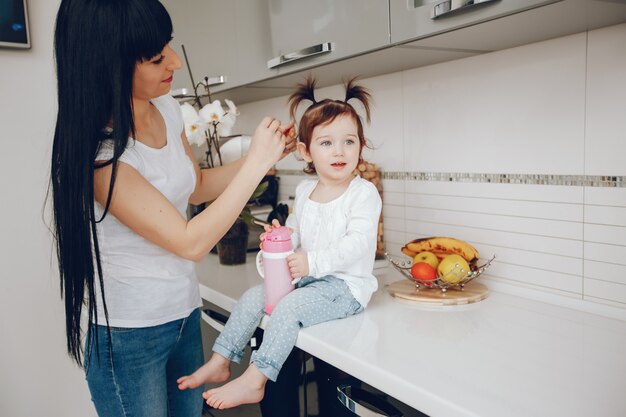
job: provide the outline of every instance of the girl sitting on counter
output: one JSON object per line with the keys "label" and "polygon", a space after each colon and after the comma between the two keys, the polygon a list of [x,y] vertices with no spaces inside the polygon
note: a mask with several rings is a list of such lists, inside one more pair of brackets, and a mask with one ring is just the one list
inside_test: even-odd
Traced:
{"label": "girl sitting on counter", "polygon": [[[370,121],[369,92],[351,80],[346,85],[345,101],[327,99],[317,102],[314,97],[315,79],[308,79],[289,97],[292,120],[299,104],[305,99],[312,102],[303,115],[299,124],[297,149],[308,164],[304,172],[317,175],[317,179],[306,179],[297,186],[293,212],[287,219],[286,224],[292,231],[292,242],[296,251],[287,258],[291,275],[294,279],[302,277],[293,290],[279,302],[269,319],[262,344],[252,355],[250,365],[242,375],[222,386],[202,393],[206,403],[217,409],[231,408],[242,404],[259,402],[263,398],[265,385],[268,380],[275,381],[284,362],[295,345],[300,328],[357,314],[365,308],[377,286],[373,271],[377,239],[377,227],[382,205],[376,186],[354,174],[366,142],[360,117],[348,101],[355,98],[362,103]],[[196,388],[207,382],[221,383],[229,380],[231,362],[239,363],[243,355],[243,349],[264,316],[264,287],[260,285],[248,290],[237,303],[223,331],[213,346],[213,354],[209,361],[191,375],[182,377],[178,381],[180,390]],[[266,225],[266,233],[272,230]]]}

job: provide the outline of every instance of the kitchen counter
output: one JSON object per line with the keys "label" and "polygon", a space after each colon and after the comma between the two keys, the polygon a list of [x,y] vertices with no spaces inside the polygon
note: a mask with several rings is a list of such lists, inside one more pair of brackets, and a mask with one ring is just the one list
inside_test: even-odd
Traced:
{"label": "kitchen counter", "polygon": [[[400,273],[390,268],[375,271],[381,285],[363,313],[346,319],[325,323],[301,330],[297,343],[298,347],[432,417],[478,416],[482,417],[575,416],[626,417],[626,329],[626,322],[492,291],[486,300],[465,306],[424,307],[395,300],[384,290],[384,284],[403,279]],[[216,255],[211,254],[196,265],[202,297],[230,312],[239,297],[249,287],[262,283],[250,253],[247,264],[236,266],[220,265]]]}

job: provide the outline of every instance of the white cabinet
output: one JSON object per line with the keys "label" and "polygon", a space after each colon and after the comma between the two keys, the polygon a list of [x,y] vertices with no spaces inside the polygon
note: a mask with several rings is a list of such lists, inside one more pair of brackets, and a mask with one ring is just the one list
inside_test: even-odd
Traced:
{"label": "white cabinet", "polygon": [[[341,83],[342,79],[355,75],[369,77],[545,40],[619,23],[626,22],[626,0],[314,0],[162,0],[172,16],[174,27],[173,48],[182,55],[181,44],[185,45],[196,84],[204,77],[225,76],[225,83],[210,90],[219,98],[230,98],[239,104],[292,93],[295,84],[311,72],[316,76],[320,87]],[[187,70],[184,66],[174,79],[173,88],[192,87]],[[307,57],[306,50],[321,48],[322,52]],[[268,69],[268,62],[277,65]],[[435,11],[442,14],[433,19]],[[333,51],[323,51],[324,47]]]}
{"label": "white cabinet", "polygon": [[410,40],[433,35],[476,24],[500,17],[554,2],[559,0],[389,0],[391,21],[391,44],[404,42]]}
{"label": "white cabinet", "polygon": [[[184,45],[195,83],[201,82],[204,77],[212,78],[224,76],[224,83],[211,87],[212,93],[230,89],[277,75],[277,71],[268,69],[265,63],[266,57],[271,55],[269,20],[267,0],[161,0],[172,17],[174,32],[174,38],[171,44],[184,62],[184,58],[181,45]],[[173,88],[191,88],[192,84],[185,64],[174,78]]]}
{"label": "white cabinet", "polygon": [[315,0],[269,0],[269,15],[271,26],[272,55],[267,58],[266,64],[274,68],[279,68],[279,74],[285,74],[378,49],[389,45],[389,17],[388,0]]}
{"label": "white cabinet", "polygon": [[[392,36],[392,43],[401,44],[405,47],[473,52],[480,53],[504,49],[581,32],[626,21],[626,1],[582,0],[541,1],[537,0],[503,0],[489,1],[475,8],[469,7],[445,17],[430,19],[434,7],[443,0],[390,0]],[[411,6],[418,1],[430,2],[417,8]],[[467,0],[451,0],[460,3]],[[417,39],[407,44],[406,40]]]}

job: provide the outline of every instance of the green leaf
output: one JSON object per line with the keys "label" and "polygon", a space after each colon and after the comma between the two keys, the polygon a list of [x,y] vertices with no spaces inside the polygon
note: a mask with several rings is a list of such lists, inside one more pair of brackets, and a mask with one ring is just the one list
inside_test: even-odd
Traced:
{"label": "green leaf", "polygon": [[250,201],[254,200],[258,198],[268,189],[269,183],[270,182],[266,181],[259,184],[253,193],[250,199]]}
{"label": "green leaf", "polygon": [[248,208],[244,208],[241,213],[240,216],[243,220],[248,226],[248,227],[252,227],[254,225],[253,221],[255,220],[255,217],[253,216]]}

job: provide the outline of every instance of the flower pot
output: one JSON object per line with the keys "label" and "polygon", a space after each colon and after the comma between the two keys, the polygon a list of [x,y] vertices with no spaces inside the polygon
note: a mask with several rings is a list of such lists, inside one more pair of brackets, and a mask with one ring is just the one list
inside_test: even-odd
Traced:
{"label": "flower pot", "polygon": [[220,264],[227,265],[234,265],[246,263],[246,258],[249,232],[247,226],[243,220],[239,219],[238,218],[231,228],[217,244],[217,250]]}

